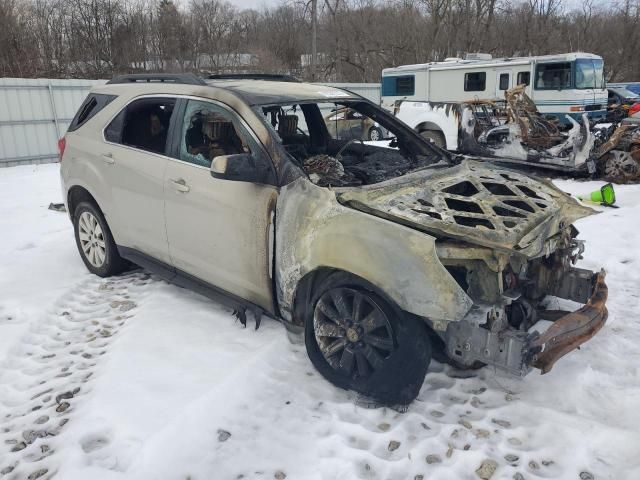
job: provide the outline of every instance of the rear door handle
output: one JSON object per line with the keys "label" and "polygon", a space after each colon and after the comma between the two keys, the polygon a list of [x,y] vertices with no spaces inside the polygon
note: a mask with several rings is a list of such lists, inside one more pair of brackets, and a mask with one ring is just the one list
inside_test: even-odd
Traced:
{"label": "rear door handle", "polygon": [[180,178],[178,179],[170,179],[170,182],[177,191],[182,192],[184,193],[189,192],[190,188],[186,183],[184,179]]}
{"label": "rear door handle", "polygon": [[112,153],[109,152],[101,155],[103,161],[108,164],[114,164],[115,162]]}

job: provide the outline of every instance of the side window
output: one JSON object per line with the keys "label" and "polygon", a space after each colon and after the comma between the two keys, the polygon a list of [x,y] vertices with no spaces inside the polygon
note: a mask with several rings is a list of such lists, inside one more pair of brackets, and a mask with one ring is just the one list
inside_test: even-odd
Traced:
{"label": "side window", "polygon": [[382,78],[382,87],[381,96],[410,96],[415,94],[415,75],[408,75],[406,76],[391,76]]}
{"label": "side window", "polygon": [[257,146],[244,129],[235,121],[232,113],[220,106],[207,102],[190,100],[187,104],[183,121],[179,155],[180,160],[203,166],[210,167],[213,159],[218,156],[246,153],[251,154],[253,150],[257,150]]}
{"label": "side window", "polygon": [[507,90],[509,87],[509,82],[510,74],[508,73],[501,73],[499,77],[499,90]]}
{"label": "side window", "polygon": [[129,146],[154,153],[164,154],[165,152],[169,124],[175,105],[175,99],[167,98],[144,98],[131,103],[115,117],[105,130],[105,139],[111,142]]}
{"label": "side window", "polygon": [[519,85],[523,84],[527,86],[530,85],[530,73],[529,71],[526,71],[522,72],[518,72],[517,77],[517,85]]}
{"label": "side window", "polygon": [[486,72],[470,72],[465,74],[464,83],[464,91],[484,91],[486,87]]}
{"label": "side window", "polygon": [[557,90],[571,88],[571,62],[561,62],[559,63],[536,64],[536,69],[535,88],[538,89],[559,89]]}
{"label": "side window", "polygon": [[115,99],[116,95],[98,94],[89,94],[81,106],[68,127],[69,132],[75,131]]}
{"label": "side window", "polygon": [[105,129],[104,134],[105,140],[114,143],[121,143],[122,139],[122,129],[124,121],[126,114],[126,109],[124,109],[115,117]]}

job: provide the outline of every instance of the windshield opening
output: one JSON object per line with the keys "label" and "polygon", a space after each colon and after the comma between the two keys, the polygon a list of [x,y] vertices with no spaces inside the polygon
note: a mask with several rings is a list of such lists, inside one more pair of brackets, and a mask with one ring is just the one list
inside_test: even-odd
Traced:
{"label": "windshield opening", "polygon": [[321,186],[351,186],[368,185],[384,181],[437,163],[448,158],[445,153],[432,146],[403,124],[370,102],[352,101],[307,101],[295,104],[260,105],[255,108],[259,116],[273,132],[286,151],[305,172],[313,182]]}
{"label": "windshield opening", "polygon": [[578,59],[575,63],[576,67],[575,82],[576,89],[600,89],[604,88],[604,70],[603,61],[598,59]]}

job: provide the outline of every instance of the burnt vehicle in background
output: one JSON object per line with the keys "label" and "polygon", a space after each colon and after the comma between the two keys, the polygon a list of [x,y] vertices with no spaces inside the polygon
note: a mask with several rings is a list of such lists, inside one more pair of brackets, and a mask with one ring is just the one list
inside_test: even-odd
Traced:
{"label": "burnt vehicle in background", "polygon": [[[628,118],[615,122],[592,124],[585,112],[580,122],[568,115],[564,124],[556,117],[540,113],[535,104],[525,92],[525,85],[519,85],[505,91],[505,101],[479,100],[456,103],[440,103],[426,106],[432,115],[437,115],[442,118],[441,123],[449,125],[451,130],[455,130],[456,152],[520,169],[533,173],[550,176],[559,175],[600,178],[617,183],[640,182],[640,119]],[[424,110],[426,101],[419,104],[397,100],[394,113],[402,120],[416,117],[416,110]]]}
{"label": "burnt vehicle in background", "polygon": [[607,86],[608,95],[607,114],[606,121],[611,122],[618,122],[625,118],[637,114],[640,110],[640,95],[622,86]]}

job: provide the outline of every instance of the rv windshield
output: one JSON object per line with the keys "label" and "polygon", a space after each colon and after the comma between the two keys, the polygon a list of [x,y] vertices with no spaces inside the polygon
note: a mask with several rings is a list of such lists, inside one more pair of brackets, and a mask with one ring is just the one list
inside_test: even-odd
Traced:
{"label": "rv windshield", "polygon": [[576,67],[575,82],[575,89],[591,89],[593,88],[600,89],[604,88],[604,82],[603,61],[599,59],[578,59],[575,63]]}
{"label": "rv windshield", "polygon": [[321,186],[348,186],[369,185],[403,175],[412,171],[430,166],[449,159],[447,153],[431,145],[404,124],[374,104],[363,101],[344,100],[340,101],[305,101],[295,104],[260,105],[254,108],[256,112],[274,133],[286,151],[307,174],[312,181]]}

